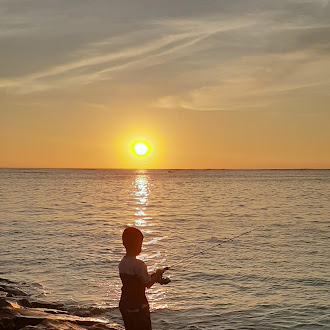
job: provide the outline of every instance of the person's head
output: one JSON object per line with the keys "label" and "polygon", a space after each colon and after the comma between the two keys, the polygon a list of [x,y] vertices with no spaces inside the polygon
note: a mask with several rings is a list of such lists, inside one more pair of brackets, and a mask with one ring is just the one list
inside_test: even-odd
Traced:
{"label": "person's head", "polygon": [[142,248],[143,236],[142,232],[138,229],[133,227],[127,227],[124,231],[122,235],[122,241],[124,246],[125,246],[127,254],[130,255],[136,256],[140,254]]}

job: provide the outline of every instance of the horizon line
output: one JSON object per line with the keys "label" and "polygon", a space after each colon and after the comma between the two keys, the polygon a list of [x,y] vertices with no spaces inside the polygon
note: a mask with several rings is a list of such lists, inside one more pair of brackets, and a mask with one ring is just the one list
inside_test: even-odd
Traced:
{"label": "horizon line", "polygon": [[38,169],[41,170],[166,170],[170,171],[191,170],[210,170],[208,171],[215,170],[223,170],[230,171],[228,170],[239,171],[247,171],[252,170],[250,171],[265,170],[330,170],[330,168],[273,168],[115,168],[81,167],[43,167],[0,167],[0,171],[2,169],[11,169],[34,170]]}

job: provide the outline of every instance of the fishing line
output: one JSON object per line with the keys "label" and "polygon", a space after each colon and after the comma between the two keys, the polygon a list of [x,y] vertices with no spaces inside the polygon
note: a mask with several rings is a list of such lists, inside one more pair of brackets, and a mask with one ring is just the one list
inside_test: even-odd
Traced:
{"label": "fishing line", "polygon": [[168,267],[166,267],[166,270],[168,270],[178,265],[184,264],[191,261],[191,259],[192,259],[216,247],[221,246],[226,243],[233,241],[238,238],[244,235],[251,233],[251,232],[256,230],[257,229],[253,229],[248,231],[247,231],[240,234],[232,237],[214,245],[198,252],[185,258],[184,258]]}

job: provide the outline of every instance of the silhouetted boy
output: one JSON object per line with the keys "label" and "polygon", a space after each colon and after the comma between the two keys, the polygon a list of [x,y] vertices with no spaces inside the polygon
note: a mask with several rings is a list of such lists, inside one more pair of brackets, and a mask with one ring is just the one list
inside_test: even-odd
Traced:
{"label": "silhouetted boy", "polygon": [[145,287],[149,288],[156,282],[162,284],[166,284],[170,281],[166,279],[162,279],[162,274],[167,269],[158,269],[155,273],[150,276],[147,271],[147,267],[143,261],[136,259],[136,256],[140,254],[143,240],[143,235],[141,231],[133,227],[127,227],[124,231],[122,237],[123,244],[126,249],[126,254],[122,259],[119,265],[119,274],[123,284],[121,297],[119,306],[124,322],[126,330],[152,330],[151,324],[149,306],[145,293]]}

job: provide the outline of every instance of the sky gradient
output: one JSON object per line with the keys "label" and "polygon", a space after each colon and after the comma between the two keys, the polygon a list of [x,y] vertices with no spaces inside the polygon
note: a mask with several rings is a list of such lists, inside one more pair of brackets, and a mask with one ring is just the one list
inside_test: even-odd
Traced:
{"label": "sky gradient", "polygon": [[[278,0],[274,1],[246,0],[221,1],[169,0],[120,0],[0,0],[0,167],[95,168],[330,168],[330,3],[324,0]],[[148,141],[152,149],[146,158],[136,158],[131,151],[131,143],[140,139]]]}

